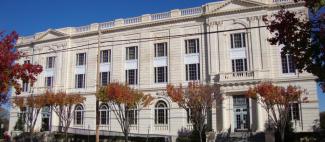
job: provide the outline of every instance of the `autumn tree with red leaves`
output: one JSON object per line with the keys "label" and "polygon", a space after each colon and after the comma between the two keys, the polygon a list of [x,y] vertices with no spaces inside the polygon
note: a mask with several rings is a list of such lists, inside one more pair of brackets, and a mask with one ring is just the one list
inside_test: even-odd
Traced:
{"label": "autumn tree with red leaves", "polygon": [[[68,94],[64,92],[61,92],[55,93],[47,91],[45,94],[46,98],[47,105],[51,106],[53,111],[56,113],[59,118],[59,131],[62,132],[62,127],[65,134],[67,136],[67,134],[68,128],[69,128],[72,121],[75,105],[83,103],[83,102],[87,99],[79,94]],[[67,141],[67,137],[66,138]]]}
{"label": "autumn tree with red leaves", "polygon": [[5,33],[1,32],[0,33],[0,87],[0,104],[7,102],[8,98],[8,93],[11,87],[14,87],[16,91],[16,94],[20,94],[21,90],[21,86],[20,82],[21,80],[27,82],[29,82],[32,86],[36,80],[36,76],[40,74],[42,71],[42,66],[38,65],[33,65],[29,63],[20,64],[15,62],[25,56],[22,52],[18,51],[15,47],[16,42],[18,38],[18,34],[15,32],[13,32],[5,36],[3,34]]}
{"label": "autumn tree with red leaves", "polygon": [[30,95],[31,96],[23,97],[17,97],[13,98],[13,103],[16,107],[20,108],[21,112],[22,110],[26,110],[25,121],[26,119],[27,130],[29,131],[31,140],[32,142],[32,138],[34,131],[35,125],[39,114],[42,108],[48,105],[47,100],[47,99],[45,95],[40,95],[36,96]]}
{"label": "autumn tree with red leaves", "polygon": [[167,87],[167,93],[169,97],[181,107],[188,111],[189,109],[191,114],[191,115],[190,119],[193,124],[194,128],[199,131],[200,142],[201,141],[202,142],[202,134],[207,116],[207,112],[212,109],[213,103],[214,101],[219,102],[223,99],[220,93],[220,88],[218,85],[214,85],[202,84],[195,82],[189,82],[187,88],[183,88],[181,84],[177,87],[173,86],[175,85],[168,84]]}
{"label": "autumn tree with red leaves", "polygon": [[130,129],[129,131],[130,125],[129,114],[130,110],[135,110],[139,112],[143,107],[146,107],[151,104],[153,98],[151,95],[147,95],[143,94],[140,90],[134,89],[125,84],[114,82],[116,83],[111,83],[106,86],[102,87],[101,88],[97,94],[100,101],[105,102],[107,102],[110,108],[113,112],[117,118],[118,122],[120,125],[123,133],[125,137],[125,141],[127,142]]}
{"label": "autumn tree with red leaves", "polygon": [[246,94],[246,96],[251,98],[261,104],[261,105],[266,111],[268,115],[268,121],[269,125],[273,124],[272,126],[280,133],[281,141],[284,142],[285,138],[285,129],[287,125],[288,119],[288,115],[290,110],[290,106],[292,103],[296,103],[300,104],[308,98],[301,98],[301,96],[304,91],[299,89],[298,87],[289,85],[290,86],[284,87],[276,86],[269,82],[263,82],[248,90]]}
{"label": "autumn tree with red leaves", "polygon": [[325,15],[324,10],[325,0],[302,0],[304,1],[293,0],[297,3],[304,2],[306,8],[308,8],[308,13],[304,13],[295,11],[288,10],[284,7],[274,14],[269,17],[264,17],[263,19],[266,24],[267,28],[273,35],[268,40],[272,45],[276,45],[283,46],[281,54],[284,55],[289,54],[293,59],[299,72],[306,71],[313,74],[318,77],[318,80],[324,92],[325,92],[325,29]]}

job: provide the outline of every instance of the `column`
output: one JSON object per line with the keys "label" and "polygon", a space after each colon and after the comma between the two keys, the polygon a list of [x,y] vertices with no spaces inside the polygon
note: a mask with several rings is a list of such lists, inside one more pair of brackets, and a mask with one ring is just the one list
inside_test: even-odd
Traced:
{"label": "column", "polygon": [[257,131],[263,131],[264,127],[264,122],[263,124],[264,118],[262,112],[263,110],[261,109],[263,109],[260,103],[258,101],[255,103],[257,103],[256,107],[257,106],[256,110],[257,114]]}
{"label": "column", "polygon": [[221,111],[222,109],[222,131],[226,131],[228,128],[227,117],[226,113],[227,115],[226,107],[226,103],[227,99],[226,98],[226,94],[222,94],[222,98],[223,96]]}

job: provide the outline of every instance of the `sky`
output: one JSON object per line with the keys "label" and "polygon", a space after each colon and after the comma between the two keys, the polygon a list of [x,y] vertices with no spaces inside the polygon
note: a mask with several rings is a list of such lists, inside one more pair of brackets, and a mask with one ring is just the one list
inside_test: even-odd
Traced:
{"label": "sky", "polygon": [[[0,31],[10,32],[14,30],[18,32],[22,36],[31,35],[38,32],[44,31],[51,28],[52,29],[67,27],[74,27],[86,25],[94,23],[109,21],[120,18],[125,18],[139,16],[146,14],[158,13],[168,11],[174,9],[180,9],[194,7],[204,5],[205,3],[217,1],[215,0],[1,0],[0,25]],[[325,111],[325,94],[322,93],[318,86],[318,92],[320,108],[321,111]]]}

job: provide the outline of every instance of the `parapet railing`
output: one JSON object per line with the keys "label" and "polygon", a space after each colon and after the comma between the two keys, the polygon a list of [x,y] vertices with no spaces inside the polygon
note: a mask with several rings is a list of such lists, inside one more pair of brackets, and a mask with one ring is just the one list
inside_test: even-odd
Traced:
{"label": "parapet railing", "polygon": [[165,12],[163,13],[152,14],[151,16],[151,20],[153,21],[157,20],[166,19],[171,17],[171,12]]}
{"label": "parapet railing", "polygon": [[182,9],[181,11],[181,15],[183,16],[190,15],[195,15],[202,14],[202,11],[203,13],[202,7],[195,7],[193,8]]}
{"label": "parapet railing", "polygon": [[[104,30],[111,29],[117,27],[125,26],[130,25],[143,23],[148,22],[157,21],[175,18],[182,17],[193,16],[197,16],[203,13],[203,8],[201,7],[195,7],[193,8],[181,9],[177,9],[166,12],[151,14],[146,14],[141,16],[122,19],[117,19],[113,21],[111,21],[100,23],[95,23],[88,25],[77,27],[73,27],[69,28],[71,29],[69,34],[77,34],[82,33],[99,30]],[[20,37],[20,43],[27,43],[32,41],[36,38],[35,37],[34,35],[30,36]]]}

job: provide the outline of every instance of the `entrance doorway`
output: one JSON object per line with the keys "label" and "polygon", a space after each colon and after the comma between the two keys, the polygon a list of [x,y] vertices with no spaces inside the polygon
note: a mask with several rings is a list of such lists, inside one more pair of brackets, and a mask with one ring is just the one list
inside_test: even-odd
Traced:
{"label": "entrance doorway", "polygon": [[250,124],[249,115],[249,99],[242,95],[238,96],[233,96],[233,100],[234,116],[234,130],[238,132],[239,131],[248,131],[249,129]]}

